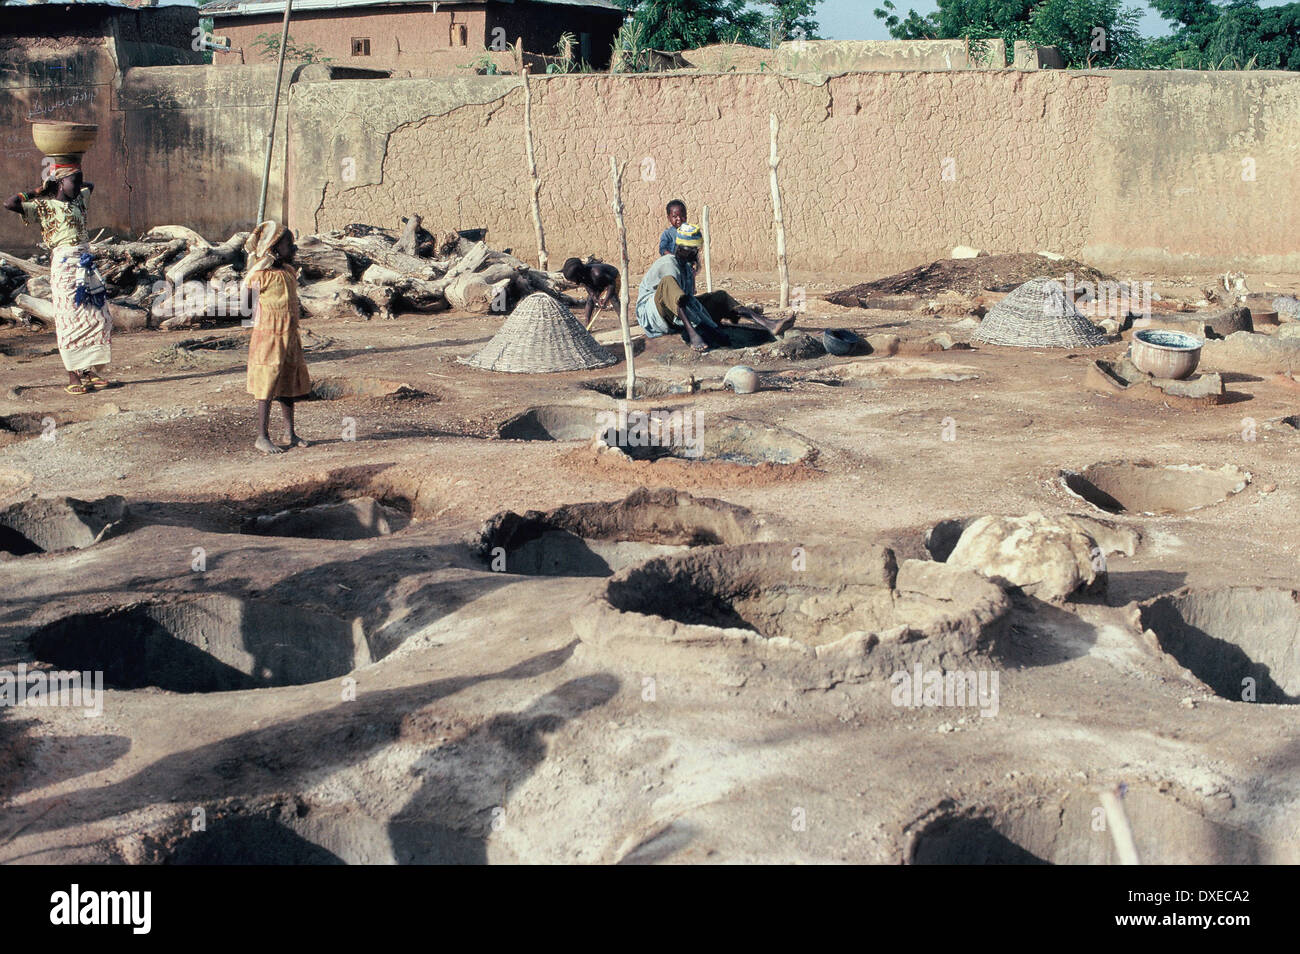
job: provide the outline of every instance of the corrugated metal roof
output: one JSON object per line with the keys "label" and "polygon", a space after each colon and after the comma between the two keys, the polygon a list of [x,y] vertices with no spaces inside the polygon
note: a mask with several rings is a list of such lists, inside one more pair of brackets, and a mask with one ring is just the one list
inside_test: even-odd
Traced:
{"label": "corrugated metal roof", "polygon": [[139,10],[145,10],[153,8],[177,6],[194,8],[199,5],[197,0],[0,0],[0,10],[9,7],[44,6],[63,6],[67,5],[84,6],[100,6]]}
{"label": "corrugated metal roof", "polygon": [[[201,6],[204,15],[243,16],[282,14],[284,10],[284,0],[215,0]],[[421,6],[437,6],[432,0],[292,0],[292,11],[343,9],[362,7],[416,5]],[[517,2],[530,2],[579,7],[611,11],[625,12],[619,5],[608,0],[517,0]],[[516,2],[516,0],[454,0],[446,5],[475,4],[485,4],[491,2]]]}

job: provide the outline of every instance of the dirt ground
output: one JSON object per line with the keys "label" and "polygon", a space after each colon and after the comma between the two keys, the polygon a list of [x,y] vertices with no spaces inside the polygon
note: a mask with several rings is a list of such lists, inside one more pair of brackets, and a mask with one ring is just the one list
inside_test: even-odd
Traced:
{"label": "dirt ground", "polygon": [[[1145,633],[1136,604],[1179,590],[1239,587],[1297,590],[1300,431],[1282,419],[1300,412],[1300,389],[1269,372],[1225,375],[1231,400],[1217,407],[1176,407],[1088,389],[1087,363],[1124,354],[1128,339],[1091,351],[1026,351],[989,347],[908,354],[909,346],[941,331],[969,341],[950,317],[838,307],[816,297],[873,276],[811,276],[801,329],[898,334],[905,351],[896,357],[783,359],[766,347],[694,357],[676,340],[638,341],[637,374],[673,384],[693,376],[705,389],[633,402],[632,407],[697,412],[704,437],[737,421],[777,428],[814,447],[801,461],[627,460],[576,441],[499,439],[496,429],[528,408],[568,405],[595,416],[619,405],[583,383],[622,376],[625,366],[553,376],[490,374],[457,363],[492,337],[498,318],[451,314],[305,324],[313,379],[343,379],[342,397],[299,404],[298,430],[315,445],[269,458],[257,453],[239,345],[177,350],[181,340],[239,336],[238,326],[116,336],[113,390],[68,396],[52,334],[1,329],[0,509],[34,495],[125,496],[129,517],[106,538],[84,549],[0,558],[0,669],[49,665],[122,672],[93,720],[74,708],[0,708],[0,862],[728,862],[1113,861],[1116,854],[1097,792],[1120,783],[1143,861],[1300,862],[1300,746],[1293,705],[1227,699]],[[750,512],[693,542],[776,541],[810,558],[883,543],[903,561],[928,559],[924,533],[942,520],[1034,512],[1087,514],[1141,534],[1134,554],[1109,556],[1106,594],[1056,606],[1012,593],[996,643],[934,665],[998,675],[997,709],[895,705],[892,680],[880,673],[787,679],[787,660],[822,658],[742,629],[711,630],[611,608],[606,593],[642,560],[676,560],[683,539],[656,536],[672,507],[638,524],[576,576],[496,570],[470,544],[492,515],[622,499],[643,485],[717,499]],[[1242,491],[1199,509],[1157,515],[1104,513],[1066,490],[1060,475],[1109,460],[1243,468],[1252,478]],[[255,515],[364,496],[412,517],[391,535],[328,539],[239,533]],[[198,692],[184,682],[232,632],[256,658],[259,639],[296,653],[291,684],[261,685],[276,670],[212,673],[245,688]],[[149,618],[197,627],[192,657],[117,653],[138,603],[180,606]],[[767,386],[751,396],[707,388],[736,363],[757,367]],[[766,276],[732,275],[721,283],[739,298],[774,308],[776,287]],[[838,387],[816,374],[854,360],[894,368]],[[1300,634],[1282,632],[1271,674],[1281,686],[1300,657]],[[1152,276],[1161,295],[1192,294],[1214,276]],[[848,559],[818,573],[846,590],[858,573]],[[1252,288],[1300,289],[1300,276],[1252,276]],[[616,319],[605,313],[596,334],[621,354]]]}

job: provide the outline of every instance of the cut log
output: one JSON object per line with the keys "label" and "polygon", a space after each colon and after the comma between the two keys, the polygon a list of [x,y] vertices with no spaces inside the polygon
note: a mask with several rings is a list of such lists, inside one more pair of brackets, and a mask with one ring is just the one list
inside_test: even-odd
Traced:
{"label": "cut log", "polygon": [[49,273],[49,268],[11,254],[0,251],[0,260],[25,272],[29,275],[48,277]]}
{"label": "cut log", "polygon": [[14,298],[14,305],[24,311],[45,322],[50,323],[54,322],[54,310],[52,302],[31,296],[27,294],[19,293]]}
{"label": "cut log", "polygon": [[407,278],[402,273],[380,264],[372,264],[361,274],[360,279],[361,283],[378,285],[393,286]]}
{"label": "cut log", "polygon": [[168,281],[178,286],[195,277],[203,276],[217,267],[242,259],[244,242],[248,239],[249,232],[237,232],[218,247],[195,248],[180,261],[166,270],[165,275]]}
{"label": "cut log", "polygon": [[406,278],[394,286],[395,299],[408,310],[423,312],[436,312],[445,310],[450,307],[445,291],[445,281],[429,282],[412,278]]}
{"label": "cut log", "polygon": [[211,247],[210,243],[195,231],[184,226],[170,225],[153,227],[141,237],[141,241],[166,241],[176,239],[182,240],[187,246],[192,248],[200,246]]}
{"label": "cut log", "polygon": [[395,247],[397,251],[416,257],[419,241],[418,235],[422,219],[419,215],[413,213],[404,218],[404,226]]}
{"label": "cut log", "polygon": [[113,319],[113,332],[129,332],[149,329],[150,316],[148,310],[140,307],[125,299],[116,299],[108,302],[107,306]]}
{"label": "cut log", "polygon": [[335,233],[327,233],[316,237],[321,241],[343,251],[357,260],[358,269],[362,270],[373,263],[381,264],[409,276],[425,280],[436,278],[439,272],[426,260],[402,253],[395,248],[395,243],[380,234],[353,237]]}
{"label": "cut log", "polygon": [[312,319],[365,317],[376,309],[375,303],[358,294],[346,279],[337,279],[326,282],[318,282],[303,286],[299,290],[299,300],[303,317]]}
{"label": "cut log", "polygon": [[161,243],[155,246],[157,250],[148,256],[143,263],[143,271],[150,275],[161,276],[168,262],[186,248],[185,244],[179,240],[174,240],[169,242]]}
{"label": "cut log", "polygon": [[444,277],[449,281],[465,274],[474,272],[483,265],[491,251],[484,242],[478,242],[471,248],[469,252],[447,271]]}
{"label": "cut log", "polygon": [[304,236],[298,246],[295,262],[299,265],[303,276],[310,280],[323,280],[327,281],[339,278],[351,281],[355,273],[352,260],[345,251],[314,236]]}
{"label": "cut log", "polygon": [[48,300],[52,300],[52,290],[50,281],[48,276],[38,276],[28,280],[24,289],[24,293],[34,298]]}

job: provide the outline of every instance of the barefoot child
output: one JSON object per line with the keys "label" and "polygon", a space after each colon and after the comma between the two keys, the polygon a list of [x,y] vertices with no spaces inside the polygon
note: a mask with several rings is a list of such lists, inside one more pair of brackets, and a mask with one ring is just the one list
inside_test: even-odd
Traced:
{"label": "barefoot child", "polygon": [[567,280],[585,288],[588,294],[585,310],[586,329],[590,332],[595,322],[594,312],[597,307],[604,308],[613,306],[618,298],[620,287],[620,274],[617,267],[597,261],[584,262],[577,258],[568,258],[560,270]]}
{"label": "barefoot child", "polygon": [[283,450],[270,441],[268,430],[270,401],[277,400],[281,405],[290,447],[307,447],[308,442],[297,436],[294,425],[294,401],[310,392],[311,382],[304,358],[298,330],[300,311],[297,290],[296,268],[292,264],[296,249],[291,231],[273,221],[264,221],[254,230],[244,245],[250,262],[243,281],[256,297],[249,347],[247,389],[258,401],[258,435],[254,446],[263,453],[278,454]]}

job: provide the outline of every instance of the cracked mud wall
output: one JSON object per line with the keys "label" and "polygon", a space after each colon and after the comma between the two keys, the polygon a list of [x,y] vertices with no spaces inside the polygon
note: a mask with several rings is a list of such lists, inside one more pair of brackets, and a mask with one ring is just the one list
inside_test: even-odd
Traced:
{"label": "cracked mud wall", "polygon": [[[1300,121],[1300,76],[1282,73],[971,71],[854,73],[828,78],[754,74],[536,77],[534,109],[543,212],[551,260],[592,253],[611,261],[617,247],[609,207],[609,153],[630,161],[625,190],[633,270],[641,271],[652,259],[668,198],[683,197],[696,219],[703,203],[712,206],[715,268],[765,271],[775,264],[766,158],[769,111],[780,117],[781,179],[792,268],[798,273],[831,269],[879,273],[939,257],[959,243],[996,251],[1052,250],[1114,268],[1297,269],[1300,259],[1283,225],[1300,211],[1300,146],[1289,133]],[[491,243],[534,259],[518,79],[481,78],[452,81],[412,80],[302,85],[295,92],[291,215],[301,228],[327,228],[363,220],[392,226],[408,211],[419,212],[431,227],[489,228]],[[1242,180],[1242,158],[1255,158],[1257,180]],[[351,156],[354,178],[344,179],[342,161]]]}
{"label": "cracked mud wall", "polygon": [[[613,260],[616,240],[609,204],[609,154],[631,161],[624,190],[633,268],[644,268],[653,257],[668,198],[682,197],[696,219],[703,203],[711,206],[716,268],[767,269],[774,261],[767,161],[769,112],[780,117],[781,176],[787,231],[795,269],[880,269],[938,255],[954,244],[1081,250],[1080,222],[1090,215],[1088,139],[1107,94],[1105,78],[971,72],[963,73],[863,73],[812,79],[758,75],[629,77],[568,76],[534,81],[534,118],[548,246],[553,259],[592,253]],[[536,252],[529,215],[520,87],[508,78],[503,96],[425,115],[406,95],[428,81],[317,84],[295,90],[293,217],[304,228],[331,228],[358,220],[392,225],[407,211],[419,212],[431,226],[486,227],[495,247],[513,247],[530,259]],[[348,149],[356,159],[356,178],[347,182],[337,172]],[[368,118],[378,110],[400,118],[388,129]],[[306,118],[320,115],[328,133],[317,136]],[[310,186],[304,180],[310,167],[320,178]]]}
{"label": "cracked mud wall", "polygon": [[[1284,73],[961,70],[795,76],[758,73],[534,77],[534,114],[544,222],[552,261],[587,253],[615,259],[608,155],[630,161],[624,189],[633,271],[641,272],[654,256],[668,198],[683,197],[696,219],[703,203],[711,206],[715,269],[765,272],[775,266],[767,164],[769,111],[780,117],[781,180],[793,274],[831,270],[879,274],[939,257],[960,243],[998,252],[1049,249],[1113,269],[1300,270],[1288,224],[1300,210],[1300,144],[1291,133],[1300,123],[1300,76]],[[518,78],[485,76],[329,81],[324,67],[300,67],[282,101],[268,212],[307,232],[361,221],[391,227],[413,210],[432,228],[488,228],[490,242],[535,260]],[[274,81],[273,66],[132,68],[118,84],[101,76],[88,118],[106,124],[106,135],[87,158],[87,176],[100,185],[91,225],[127,233],[162,223],[184,223],[215,240],[250,225],[255,213]],[[39,162],[24,121],[36,99],[56,94],[52,89],[0,87],[0,115],[10,120],[1,165],[6,188],[24,188]],[[32,248],[34,234],[8,215],[0,220],[0,247]]]}

